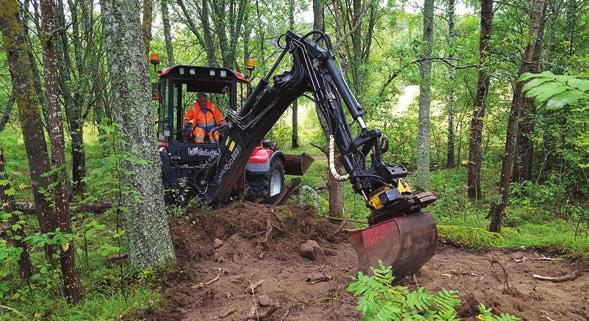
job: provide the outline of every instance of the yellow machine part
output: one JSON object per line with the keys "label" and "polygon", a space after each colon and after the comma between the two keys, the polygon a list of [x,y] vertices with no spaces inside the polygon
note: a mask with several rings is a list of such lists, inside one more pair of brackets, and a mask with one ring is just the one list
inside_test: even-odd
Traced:
{"label": "yellow machine part", "polygon": [[[380,196],[381,194],[387,192],[391,187],[385,186],[375,192],[370,196],[368,200],[368,204],[372,209],[377,210],[382,209],[385,205],[381,203]],[[412,192],[412,191],[408,183],[403,179],[398,179],[397,189],[401,195]]]}

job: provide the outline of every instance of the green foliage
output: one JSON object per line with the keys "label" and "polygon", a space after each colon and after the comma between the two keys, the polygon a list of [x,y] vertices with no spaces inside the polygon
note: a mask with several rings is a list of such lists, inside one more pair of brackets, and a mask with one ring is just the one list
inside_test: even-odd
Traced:
{"label": "green foliage", "polygon": [[523,90],[528,97],[535,97],[534,103],[539,106],[545,105],[547,109],[560,109],[566,106],[575,106],[580,108],[576,110],[587,110],[586,104],[589,97],[589,77],[586,75],[575,76],[561,75],[556,75],[549,71],[546,71],[538,74],[526,73],[519,77],[518,81],[527,81],[523,88]]}
{"label": "green foliage", "polygon": [[499,315],[494,315],[491,310],[492,309],[487,308],[484,304],[480,304],[479,309],[480,313],[477,318],[482,321],[516,321],[520,320],[520,319],[514,316],[508,314],[502,313]]}
{"label": "green foliage", "polygon": [[[373,274],[369,276],[360,272],[347,287],[347,291],[356,297],[360,297],[357,308],[363,315],[363,321],[411,321],[415,320],[434,321],[445,321],[460,320],[457,313],[456,308],[460,302],[457,292],[444,289],[433,295],[423,288],[417,288],[414,292],[403,286],[393,286],[394,277],[391,266],[385,266],[380,260],[378,268],[371,268]],[[478,319],[485,321],[516,321],[520,318],[507,314],[495,315],[481,303]]]}
{"label": "green foliage", "polygon": [[530,182],[512,185],[514,191],[507,209],[505,219],[506,226],[499,234],[487,232],[489,221],[485,217],[488,213],[490,203],[496,199],[496,189],[492,187],[499,164],[483,165],[482,176],[483,190],[488,191],[481,200],[473,201],[465,199],[466,188],[465,183],[465,168],[460,167],[449,170],[441,170],[434,172],[432,176],[433,190],[438,199],[430,208],[434,214],[440,235],[450,241],[461,245],[479,249],[498,248],[520,249],[525,248],[535,248],[568,253],[574,255],[589,255],[589,237],[587,233],[586,204],[579,200],[570,199],[566,201],[562,198],[563,186],[555,182],[545,185],[537,185]]}
{"label": "green foliage", "polygon": [[[6,240],[0,238],[0,278],[4,278],[11,273],[10,268],[12,266],[17,262],[19,257],[21,253],[21,249],[16,248],[8,245]],[[8,285],[2,282],[0,285],[0,298],[2,298],[4,293],[8,290],[6,287]]]}
{"label": "green foliage", "polygon": [[[585,74],[589,61],[589,33],[585,32],[589,18],[588,2],[564,1],[559,12],[553,12],[547,17],[542,62],[553,71],[522,76],[519,81],[527,81],[523,90],[538,104],[533,137],[535,156],[533,181],[512,184],[510,201],[505,219],[506,228],[499,234],[487,232],[489,202],[496,199],[496,180],[503,148],[509,103],[520,57],[528,41],[522,34],[528,24],[528,14],[523,6],[511,5],[496,7],[491,38],[493,55],[484,67],[492,76],[485,115],[482,178],[484,197],[475,201],[465,200],[466,174],[463,165],[447,170],[439,170],[446,161],[448,94],[453,89],[456,95],[454,110],[455,152],[458,163],[465,165],[468,151],[469,126],[477,80],[480,20],[477,11],[458,14],[456,21],[456,39],[447,42],[446,17],[436,16],[434,57],[455,56],[450,62],[457,66],[455,82],[448,81],[448,64],[437,60],[433,61],[431,131],[431,157],[433,190],[439,200],[430,208],[434,213],[441,235],[451,241],[473,248],[539,248],[583,255],[589,253],[589,214],[587,170],[589,166],[589,119],[587,101],[589,77]],[[117,129],[109,126],[95,127],[111,115],[111,100],[103,84],[93,83],[93,76],[103,72],[90,69],[82,74],[75,63],[72,68],[80,75],[71,79],[71,96],[82,95],[84,112],[89,116],[84,128],[84,138],[87,161],[86,192],[76,196],[76,202],[85,203],[108,201],[114,204],[112,209],[101,215],[72,210],[74,233],[38,233],[37,221],[32,216],[22,216],[5,234],[14,239],[18,238],[14,231],[24,231],[36,272],[28,287],[23,287],[16,272],[20,250],[0,239],[0,301],[32,318],[64,320],[113,320],[151,302],[153,295],[149,290],[126,286],[120,290],[120,283],[127,284],[131,274],[139,277],[141,286],[147,287],[158,279],[157,272],[148,269],[135,274],[128,271],[126,265],[105,264],[106,257],[125,252],[126,247],[121,218],[125,211],[122,200],[142,197],[131,190],[120,189],[120,178],[128,174],[120,166],[121,162],[143,162],[129,155],[121,148]],[[417,125],[416,96],[409,102],[406,110],[400,111],[398,103],[406,88],[417,85],[420,78],[418,64],[413,63],[422,47],[422,16],[414,10],[406,10],[407,3],[391,1],[378,3],[379,13],[370,52],[361,64],[344,63],[354,57],[343,48],[337,52],[351,87],[358,91],[358,98],[366,111],[365,120],[372,127],[380,128],[391,141],[391,149],[385,156],[387,161],[406,165],[410,170],[414,168]],[[287,3],[266,1],[246,7],[247,23],[242,29],[251,33],[237,47],[237,57],[255,56],[259,67],[254,73],[254,83],[269,69],[279,50],[268,42],[289,28]],[[46,263],[42,249],[45,245],[63,246],[67,240],[75,240],[78,266],[87,295],[84,304],[69,308],[61,299],[59,270]],[[8,154],[7,177],[0,178],[0,185],[11,184],[8,194],[19,200],[32,200],[31,185],[22,136],[15,115],[0,135],[0,147]],[[299,98],[299,136],[302,147],[293,152],[304,151],[313,155],[321,154],[309,143],[324,145],[325,138],[319,126],[312,100]],[[322,213],[327,212],[326,161],[322,159],[315,162],[302,181],[318,192],[302,200],[315,204]],[[176,63],[208,65],[200,46],[190,46],[196,40],[188,28],[175,28]],[[362,221],[368,214],[363,199],[352,191],[350,184],[344,183],[345,215]],[[268,136],[283,149],[290,147],[291,115],[288,111]],[[300,20],[301,13],[308,11],[309,1],[297,2],[294,30],[304,33],[310,29],[309,21]],[[0,74],[0,112],[4,111],[11,90],[9,73]],[[164,53],[164,45],[159,26],[154,26],[153,50]],[[97,33],[81,34],[79,39],[86,44],[102,41],[102,32],[99,27]],[[337,41],[334,30],[335,18],[329,9],[325,13],[327,32]],[[178,7],[173,5],[170,9],[175,26],[183,24]],[[415,312],[415,304],[427,295],[419,290],[411,296],[410,306]],[[31,33],[34,54],[40,54],[39,38]],[[0,70],[7,70],[5,50],[0,50]],[[107,102],[98,101],[99,95],[86,95],[86,91],[103,91]],[[492,320],[503,320],[481,307],[481,315]],[[71,171],[70,137],[66,134],[68,167]],[[15,314],[0,312],[0,320],[15,320]],[[80,25],[85,26],[89,21],[86,13],[78,16]],[[355,67],[364,82],[357,84],[352,73]],[[182,211],[176,208],[169,211],[171,217],[182,216]],[[0,212],[0,225],[5,227],[8,216]],[[71,57],[87,54],[69,48]],[[278,72],[289,68],[287,57]],[[364,23],[359,27],[364,34],[368,25]]]}
{"label": "green foliage", "polygon": [[429,293],[423,288],[419,288],[414,292],[402,286],[391,286],[394,279],[391,266],[386,267],[379,261],[379,267],[372,269],[373,276],[369,276],[359,272],[353,282],[348,285],[347,291],[359,298],[358,309],[363,315],[365,321],[414,320],[459,320],[455,308],[460,302],[455,291],[443,290],[433,295]]}
{"label": "green foliage", "polygon": [[560,123],[562,128],[543,129],[548,135],[544,134],[550,144],[555,144],[549,140],[560,139],[563,143],[552,152],[567,164],[567,170],[563,172],[568,176],[566,181],[571,182],[570,187],[584,194],[589,193],[586,183],[576,187],[576,182],[580,179],[588,183],[585,171],[589,166],[589,134],[586,129],[589,124],[589,74],[580,74],[575,76],[565,75],[556,75],[549,71],[536,74],[527,73],[522,75],[518,81],[527,81],[523,88],[527,97],[534,97],[534,103],[540,110],[539,120],[550,128],[556,123]]}

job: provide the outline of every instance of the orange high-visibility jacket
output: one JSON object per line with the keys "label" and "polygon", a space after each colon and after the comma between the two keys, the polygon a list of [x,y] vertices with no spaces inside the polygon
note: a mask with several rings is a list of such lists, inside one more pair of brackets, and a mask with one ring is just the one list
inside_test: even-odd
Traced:
{"label": "orange high-visibility jacket", "polygon": [[188,110],[184,117],[184,121],[192,121],[193,128],[200,127],[208,129],[225,123],[225,120],[222,114],[216,105],[210,101],[207,101],[205,108],[201,108],[200,103],[199,105],[198,101],[194,103],[193,107]]}

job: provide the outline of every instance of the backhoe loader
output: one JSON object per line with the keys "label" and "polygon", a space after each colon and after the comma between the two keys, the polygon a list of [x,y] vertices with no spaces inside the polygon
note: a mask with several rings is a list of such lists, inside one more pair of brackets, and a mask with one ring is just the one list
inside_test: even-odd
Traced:
{"label": "backhoe loader", "polygon": [[[254,189],[279,193],[272,185],[274,169],[279,168],[276,178],[283,185],[284,168],[300,168],[292,173],[302,174],[309,164],[301,165],[300,159],[286,157],[263,138],[293,102],[303,95],[314,101],[329,147],[328,164],[331,174],[337,180],[350,182],[355,193],[360,194],[371,213],[367,218],[368,227],[351,235],[349,239],[358,254],[359,270],[367,273],[381,261],[386,265],[391,265],[396,276],[413,274],[436,253],[438,239],[437,229],[431,213],[421,211],[436,199],[431,193],[412,190],[406,180],[408,172],[404,166],[385,162],[382,155],[390,148],[388,141],[381,131],[367,126],[363,117],[364,110],[352,93],[337,63],[329,36],[320,31],[313,31],[304,35],[288,32],[280,37],[278,43],[282,51],[267,73],[252,90],[244,90],[242,85],[248,82],[248,78],[233,70],[215,67],[177,66],[164,69],[161,73],[156,97],[159,103],[158,137],[163,168],[164,184],[167,188],[188,188],[192,196],[207,207],[226,203]],[[184,102],[181,95],[199,91],[223,94],[218,104],[226,103],[226,123],[218,128],[221,137],[219,142],[199,146],[187,140],[180,127]],[[287,55],[290,55],[290,69],[280,74],[275,74]],[[336,146],[345,172],[339,174],[334,164]],[[239,105],[236,98],[241,95],[246,97]]]}

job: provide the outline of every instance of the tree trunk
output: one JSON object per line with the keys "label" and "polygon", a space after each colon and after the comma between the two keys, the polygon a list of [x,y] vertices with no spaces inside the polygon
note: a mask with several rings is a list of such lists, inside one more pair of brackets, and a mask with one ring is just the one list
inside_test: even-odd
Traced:
{"label": "tree trunk", "polygon": [[145,47],[145,58],[149,57],[150,43],[152,38],[152,34],[151,29],[152,29],[153,13],[153,0],[143,0],[143,4],[142,9],[143,17],[142,24],[143,40]]}
{"label": "tree trunk", "polygon": [[[26,41],[28,45],[27,54],[29,61],[33,77],[34,85],[37,97],[36,97],[40,105],[42,113],[44,113],[46,104],[45,100],[45,96],[43,88],[40,73],[36,61],[35,55],[32,49],[33,47],[31,39],[31,32],[29,29],[29,18],[31,15],[28,10],[31,5],[37,14],[38,12],[38,2],[35,1],[31,4],[29,0],[25,0],[21,9],[22,24]],[[38,18],[33,20],[33,23],[37,30],[36,30],[38,35],[40,32],[40,28]],[[35,33],[33,31],[32,33],[34,38]],[[35,18],[39,15],[35,14]]]}
{"label": "tree trunk", "polygon": [[324,6],[323,1],[325,0],[313,0],[312,2],[313,18],[313,30],[318,30],[323,31],[325,30],[324,21]]}
{"label": "tree trunk", "polygon": [[[84,124],[83,110],[88,90],[86,90],[88,81],[87,77],[79,75],[85,75],[86,71],[85,61],[80,34],[80,21],[78,18],[78,11],[83,5],[78,6],[71,1],[68,1],[72,21],[71,25],[74,57],[73,63],[69,53],[70,48],[70,44],[67,33],[64,32],[54,35],[61,40],[55,47],[58,65],[60,85],[60,91],[63,98],[69,134],[71,140],[72,168],[72,180],[74,193],[80,195],[84,190],[84,185],[83,180],[86,174],[86,167],[85,148],[83,142],[83,122]],[[56,24],[56,28],[66,28],[66,18],[65,9],[62,1],[57,1]],[[90,43],[94,39],[85,39]]]}
{"label": "tree trunk", "polygon": [[[520,182],[533,179],[533,164],[534,144],[533,140],[535,125],[536,108],[532,98],[524,98],[524,105],[521,117],[518,123],[519,132],[517,140],[515,163],[513,169],[513,181]],[[541,61],[543,37],[545,23],[545,19],[542,19],[539,26],[538,37],[535,44],[533,58],[529,72],[538,73],[542,71]],[[542,15],[544,18],[547,8],[548,2],[545,2]]]}
{"label": "tree trunk", "polygon": [[[329,215],[332,217],[343,217],[345,211],[344,206],[343,182],[336,180],[328,168],[328,177],[327,186],[329,194],[328,196],[329,200]],[[335,166],[338,173],[345,173],[345,169],[341,163],[341,155],[336,146],[335,155]]]}
{"label": "tree trunk", "polygon": [[[10,216],[8,221],[12,235],[10,235],[10,241],[14,243],[14,246],[21,249],[21,252],[19,260],[19,273],[22,280],[29,281],[33,273],[33,268],[30,257],[29,249],[25,240],[26,236],[23,228],[12,229],[12,227],[19,223],[21,219],[19,215],[15,210],[15,199],[5,191],[10,189],[11,187],[9,183],[6,184],[0,184],[0,209],[8,213]],[[5,170],[5,158],[2,150],[0,150],[0,179],[8,180],[8,176]]]}
{"label": "tree trunk", "polygon": [[115,123],[121,130],[122,138],[119,147],[131,157],[144,160],[139,163],[124,156],[120,164],[128,174],[122,175],[121,180],[124,189],[132,194],[124,200],[130,264],[135,269],[166,263],[175,259],[164,204],[159,155],[154,139],[153,112],[151,105],[151,90],[147,73],[147,64],[144,54],[139,14],[140,4],[138,0],[103,0],[101,8],[106,22],[104,26],[105,45],[108,57],[112,86],[114,119]]}
{"label": "tree trunk", "polygon": [[[456,69],[453,65],[448,67],[448,78],[450,86],[448,97],[447,115],[448,119],[447,134],[447,160],[446,165],[449,169],[455,165],[455,144],[454,121],[454,111],[456,99],[455,86],[454,82],[456,73]],[[448,42],[450,47],[448,57],[451,62],[454,57],[454,48],[456,36],[455,27],[455,0],[448,0],[447,8],[448,14]]]}
{"label": "tree trunk", "polygon": [[[327,184],[329,204],[329,215],[333,217],[342,217],[344,213],[343,184],[342,182],[335,179],[328,168],[327,171]],[[324,11],[323,0],[313,0],[312,6],[313,8],[313,29],[315,30],[324,31]],[[323,117],[321,113],[317,112],[318,118],[324,133],[327,138],[330,135],[329,128],[326,121]],[[336,169],[341,173],[343,173],[339,151],[336,147],[335,156],[335,161],[334,161]],[[326,147],[324,152],[328,155],[328,150]]]}
{"label": "tree trunk", "polygon": [[298,99],[297,99],[293,102],[292,107],[292,127],[291,146],[294,150],[295,149],[299,147],[298,125]]}
{"label": "tree trunk", "polygon": [[[524,84],[521,82],[516,82],[513,95],[507,130],[505,146],[505,151],[503,156],[498,201],[492,204],[489,214],[491,220],[489,230],[493,232],[499,232],[501,229],[502,220],[504,212],[509,200],[509,190],[511,182],[512,168],[514,163],[518,131],[518,123],[524,101],[524,96],[522,89]],[[530,21],[529,34],[530,40],[525,50],[523,59],[518,71],[518,76],[529,71],[533,66],[534,51],[539,34],[541,22],[543,18],[543,11],[545,0],[535,0],[533,3]]]}
{"label": "tree trunk", "polygon": [[82,193],[84,189],[84,185],[83,180],[86,175],[86,161],[83,137],[83,132],[81,127],[84,125],[80,123],[81,126],[76,126],[75,128],[70,128],[70,133],[72,153],[72,181],[74,190],[76,194]]}
{"label": "tree trunk", "polygon": [[479,199],[482,195],[480,180],[481,162],[481,151],[483,124],[483,120],[485,113],[486,103],[490,82],[490,77],[486,69],[490,58],[490,41],[492,28],[493,10],[493,0],[481,0],[481,16],[479,46],[479,71],[475,101],[475,108],[471,122],[469,148],[467,186],[467,192],[469,197],[473,199]]}
{"label": "tree trunk", "polygon": [[173,50],[173,46],[171,32],[171,28],[169,19],[168,6],[168,0],[160,0],[162,19],[163,22],[164,36],[165,43],[167,56],[168,66],[174,66],[175,62]]}
{"label": "tree trunk", "polygon": [[490,53],[490,49],[491,32],[493,20],[493,0],[481,0],[481,24],[479,40],[479,75],[477,83],[477,91],[474,103],[475,105],[470,126],[470,137],[468,153],[468,168],[467,185],[468,197],[475,199],[479,199],[482,195],[481,186],[481,146],[483,139],[483,119],[485,116],[485,111],[487,104],[487,96],[489,92],[490,76],[485,67],[489,63]]}
{"label": "tree trunk", "polygon": [[[47,148],[36,89],[30,62],[28,55],[30,49],[26,40],[26,36],[18,14],[18,4],[16,0],[4,1],[3,8],[0,12],[0,27],[3,37],[3,43],[7,56],[9,68],[18,110],[19,120],[21,126],[29,167],[33,196],[36,206],[36,212],[39,222],[40,230],[43,234],[51,232],[55,229],[52,209],[50,203],[45,197],[42,191],[49,189],[50,181],[45,174],[51,171]],[[53,247],[45,246],[45,253],[48,260],[52,261]]]}
{"label": "tree trunk", "polygon": [[419,102],[418,127],[417,160],[416,185],[420,188],[429,189],[430,183],[430,175],[429,171],[430,161],[429,151],[430,141],[430,129],[431,77],[431,59],[433,44],[433,27],[434,5],[434,0],[424,0],[423,25],[423,39],[425,46],[420,64],[420,70],[421,76]]}
{"label": "tree trunk", "polygon": [[[298,126],[298,99],[295,99],[292,105],[292,123],[291,146],[293,149],[299,147]],[[295,4],[296,4],[294,0],[289,0],[289,27],[290,31],[294,31],[294,26]]]}
{"label": "tree trunk", "polygon": [[[55,38],[51,35],[55,30],[53,4],[51,0],[41,0],[42,28],[42,34],[41,41],[43,49],[43,55],[47,101],[47,124],[51,146],[52,164],[54,168],[52,190],[57,225],[62,233],[71,233],[69,201],[67,190],[68,183],[65,156],[65,145],[63,124],[60,105],[57,60],[54,48]],[[75,258],[74,243],[70,240],[60,248],[60,260],[64,286],[64,297],[68,303],[76,303],[82,300],[83,293],[79,277],[75,267]]]}
{"label": "tree trunk", "polygon": [[4,131],[5,126],[9,121],[11,116],[15,100],[14,94],[11,94],[6,103],[4,110],[3,109],[2,114],[0,117],[0,132]]}
{"label": "tree trunk", "polygon": [[[207,61],[209,66],[218,66],[215,49],[214,40],[212,37],[211,28],[210,29],[208,10],[208,5],[203,0],[201,11],[198,13],[203,24],[202,28],[198,28],[194,22],[192,15],[188,10],[184,4],[183,0],[176,0],[178,5],[179,6],[186,21],[188,27],[195,37],[200,45],[204,48],[207,57]],[[204,35],[201,35],[200,30],[203,30]]]}

